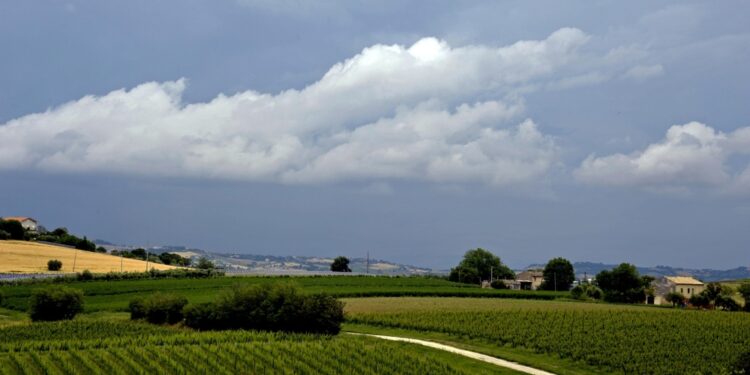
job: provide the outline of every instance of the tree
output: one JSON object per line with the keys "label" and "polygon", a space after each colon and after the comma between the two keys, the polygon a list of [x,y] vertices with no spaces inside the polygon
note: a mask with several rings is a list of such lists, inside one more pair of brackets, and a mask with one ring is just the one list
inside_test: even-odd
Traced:
{"label": "tree", "polygon": [[76,250],[77,249],[94,252],[96,249],[96,245],[92,242],[87,239],[85,235],[82,240],[81,238],[75,246]]}
{"label": "tree", "polygon": [[0,220],[0,229],[8,234],[9,239],[16,240],[23,240],[25,235],[25,230],[20,222],[15,220]]}
{"label": "tree", "polygon": [[569,290],[575,279],[575,274],[573,266],[568,260],[560,257],[558,257],[550,260],[545,267],[543,271],[544,280],[539,289],[548,290]]}
{"label": "tree", "polygon": [[131,249],[130,254],[137,259],[146,260],[146,250],[142,248],[138,248],[136,249],[132,250]]}
{"label": "tree", "polygon": [[325,334],[337,334],[344,319],[343,303],[331,296],[323,294],[304,294],[296,285],[283,283],[265,284],[238,285],[220,294],[214,302],[187,306],[185,310],[185,326],[200,330],[246,329],[276,331],[320,333]]}
{"label": "tree", "polygon": [[38,290],[33,293],[30,300],[30,316],[32,321],[46,321],[69,320],[79,313],[83,310],[83,292],[78,289],[74,289],[61,286],[54,286],[44,289]]}
{"label": "tree", "polygon": [[714,303],[715,307],[727,311],[739,311],[741,308],[739,304],[733,297],[731,294],[720,294],[716,299]]}
{"label": "tree", "polygon": [[676,306],[683,306],[685,302],[686,299],[684,295],[678,292],[671,292],[667,294],[666,293],[665,300],[668,302],[672,303],[673,307]]}
{"label": "tree", "polygon": [[514,272],[508,267],[501,262],[500,258],[485,249],[477,248],[466,252],[462,261],[456,267],[451,269],[449,280],[457,282],[470,283],[478,284],[485,280],[496,279],[511,279],[515,278]]}
{"label": "tree", "polygon": [[189,259],[183,257],[178,254],[171,253],[165,252],[166,253],[159,254],[158,257],[162,263],[170,265],[185,266],[189,265],[190,261]]}
{"label": "tree", "polygon": [[60,237],[67,235],[68,235],[68,229],[63,227],[59,227],[52,231],[51,234],[55,236]]}
{"label": "tree", "polygon": [[56,259],[53,259],[48,261],[48,270],[51,271],[59,271],[62,267],[62,263],[61,261]]}
{"label": "tree", "polygon": [[689,302],[691,306],[702,308],[710,308],[711,304],[711,301],[704,292],[699,294],[695,294],[690,297]]}
{"label": "tree", "polygon": [[739,286],[737,290],[744,300],[744,311],[746,311],[750,312],[750,283],[744,283]]}
{"label": "tree", "polygon": [[712,301],[713,301],[724,291],[724,287],[720,283],[714,282],[712,282],[707,284],[705,290],[701,293],[705,293],[708,298]]}
{"label": "tree", "polygon": [[601,271],[596,277],[596,284],[601,288],[604,293],[604,299],[610,302],[633,303],[641,303],[645,301],[647,290],[654,278],[646,276],[641,277],[638,272],[635,266],[627,263],[622,263],[613,269]]}
{"label": "tree", "polygon": [[350,263],[349,259],[343,256],[337,256],[333,261],[330,267],[330,270],[334,272],[352,272],[350,268],[349,267],[349,263]]}
{"label": "tree", "polygon": [[196,268],[201,269],[208,270],[215,269],[215,266],[213,262],[209,260],[205,257],[201,257],[196,265]]}

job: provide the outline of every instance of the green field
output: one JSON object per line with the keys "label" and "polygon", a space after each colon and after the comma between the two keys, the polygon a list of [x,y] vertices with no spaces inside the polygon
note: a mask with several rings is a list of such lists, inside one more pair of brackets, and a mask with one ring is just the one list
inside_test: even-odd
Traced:
{"label": "green field", "polygon": [[347,300],[348,321],[351,329],[360,326],[440,334],[448,338],[455,338],[460,342],[478,342],[490,347],[525,349],[535,353],[578,362],[584,367],[591,367],[605,372],[674,374],[697,373],[722,373],[737,357],[741,348],[750,348],[750,314],[715,311],[690,311],[637,306],[568,302],[517,300],[491,300],[460,298],[376,298],[359,300],[353,299]]}
{"label": "green field", "polygon": [[[411,277],[386,277],[325,276],[321,277],[222,277],[203,279],[155,279],[75,282],[69,285],[84,290],[86,312],[103,311],[123,311],[127,308],[128,302],[137,296],[158,291],[175,293],[187,297],[191,304],[212,301],[219,291],[237,284],[266,283],[284,281],[298,284],[305,292],[316,293],[324,292],[340,297],[407,296],[438,296],[552,299],[568,295],[561,292],[538,292],[482,289],[474,285],[454,283],[442,279]],[[33,290],[46,286],[45,285],[0,285],[0,292],[6,295],[4,306],[21,311],[26,310],[29,297]]]}
{"label": "green field", "polygon": [[158,326],[128,321],[127,304],[133,298],[160,291],[186,296],[190,304],[214,300],[220,291],[235,284],[293,282],[306,293],[324,292],[344,298],[347,319],[343,331],[387,334],[441,342],[561,374],[638,373],[678,374],[689,373],[723,373],[744,349],[750,347],[750,314],[580,302],[564,299],[565,293],[500,291],[426,278],[353,277],[221,277],[206,279],[175,279],[71,282],[65,285],[85,291],[85,312],[72,321],[52,323],[31,323],[24,312],[30,293],[46,284],[0,286],[5,297],[0,314],[0,374],[137,373],[293,373],[514,373],[507,370],[448,353],[408,344],[342,334],[334,337],[238,331],[224,332],[198,332],[179,326]]}

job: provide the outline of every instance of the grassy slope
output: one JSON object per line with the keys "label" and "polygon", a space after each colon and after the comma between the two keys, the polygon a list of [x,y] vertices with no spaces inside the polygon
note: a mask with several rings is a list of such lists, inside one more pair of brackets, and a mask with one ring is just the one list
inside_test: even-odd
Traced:
{"label": "grassy slope", "polygon": [[[228,288],[235,284],[247,284],[277,282],[291,282],[300,285],[305,292],[314,293],[324,292],[341,297],[355,297],[401,295],[432,296],[467,296],[486,297],[490,299],[518,296],[554,298],[564,296],[564,293],[544,292],[521,292],[485,289],[472,285],[454,283],[439,279],[378,277],[325,276],[327,277],[225,277],[206,279],[191,279],[135,280],[76,282],[65,285],[82,289],[85,295],[85,311],[124,311],[130,300],[139,295],[156,292],[170,292],[184,296],[192,303],[208,302],[214,299],[221,290]],[[21,285],[19,286],[0,286],[0,291],[6,295],[6,307],[25,311],[28,298],[34,289],[38,289],[40,285]]]}
{"label": "grassy slope", "polygon": [[[0,241],[0,273],[47,273],[47,262],[52,259],[57,259],[63,262],[62,272],[73,272],[74,256],[77,272],[87,269],[95,273],[116,272],[121,271],[121,258],[112,255],[82,251],[78,251],[65,247],[25,241]],[[133,259],[122,259],[122,270],[126,272],[137,271],[146,271],[146,262]],[[149,268],[155,268],[161,270],[175,268],[171,266],[149,263]]]}

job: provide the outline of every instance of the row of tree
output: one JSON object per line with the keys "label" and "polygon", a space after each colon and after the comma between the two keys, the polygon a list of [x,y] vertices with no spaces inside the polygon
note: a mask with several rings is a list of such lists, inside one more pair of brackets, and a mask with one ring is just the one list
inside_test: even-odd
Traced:
{"label": "row of tree", "polygon": [[[457,266],[451,269],[449,276],[449,280],[457,282],[478,284],[483,281],[506,280],[513,280],[516,276],[514,272],[506,265],[502,262],[500,258],[489,251],[482,248],[477,248],[466,252],[463,259]],[[543,290],[569,290],[575,280],[575,273],[571,262],[563,258],[554,258],[547,263],[543,271],[543,276],[544,280],[540,287]],[[502,287],[500,282],[493,284],[493,287]]]}
{"label": "row of tree", "polygon": [[[603,270],[596,275],[594,283],[590,285],[586,279],[571,290],[576,278],[573,264],[566,259],[558,257],[550,260],[545,266],[543,272],[543,281],[539,289],[546,290],[571,291],[574,298],[602,299],[609,302],[622,303],[642,303],[653,297],[655,292],[653,286],[654,276],[640,275],[635,265],[623,263],[610,270]],[[478,284],[484,281],[490,281],[493,288],[504,288],[505,284],[498,280],[515,280],[515,273],[501,261],[499,257],[484,249],[478,248],[466,252],[460,263],[450,271],[449,280],[457,282]],[[687,298],[681,294],[672,292],[666,296],[667,300],[676,305],[690,304],[697,307],[708,308],[719,308],[724,310],[735,311],[741,308],[739,304],[734,298],[735,290],[728,286],[717,283],[709,283],[703,292]],[[745,301],[744,309],[750,312],[750,283],[739,286],[738,291]]]}

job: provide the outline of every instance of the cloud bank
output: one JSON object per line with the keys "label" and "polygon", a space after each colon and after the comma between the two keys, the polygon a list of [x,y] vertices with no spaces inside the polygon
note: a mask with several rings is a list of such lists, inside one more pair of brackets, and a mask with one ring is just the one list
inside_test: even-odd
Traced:
{"label": "cloud bank", "polygon": [[[602,82],[607,76],[624,73],[630,67],[608,55],[596,58],[579,52],[590,38],[578,29],[563,28],[543,40],[521,41],[504,47],[470,46],[453,48],[440,39],[424,38],[410,46],[376,45],[347,60],[334,65],[320,80],[300,90],[288,90],[275,95],[251,91],[219,96],[206,103],[185,104],[181,100],[187,81],[145,83],[129,90],[117,90],[100,97],[88,96],[52,109],[18,118],[0,126],[0,169],[37,169],[60,172],[110,172],[145,175],[199,177],[287,183],[320,183],[351,180],[407,179],[432,181],[477,182],[500,186],[524,183],[542,177],[560,161],[553,137],[543,134],[531,119],[524,120],[523,92],[552,85],[559,88]],[[621,70],[605,74],[580,72],[581,68],[593,65]],[[655,69],[642,69],[636,76],[653,74]]]}
{"label": "cloud bank", "polygon": [[648,188],[668,188],[712,187],[727,191],[745,192],[750,191],[750,166],[745,167],[744,171],[737,171],[730,163],[732,158],[750,154],[750,127],[740,128],[728,134],[723,133],[699,122],[693,122],[683,125],[675,125],[669,128],[664,139],[641,150],[626,155],[621,153],[600,157],[591,154],[574,173],[579,180],[590,184],[620,186],[636,186]]}

